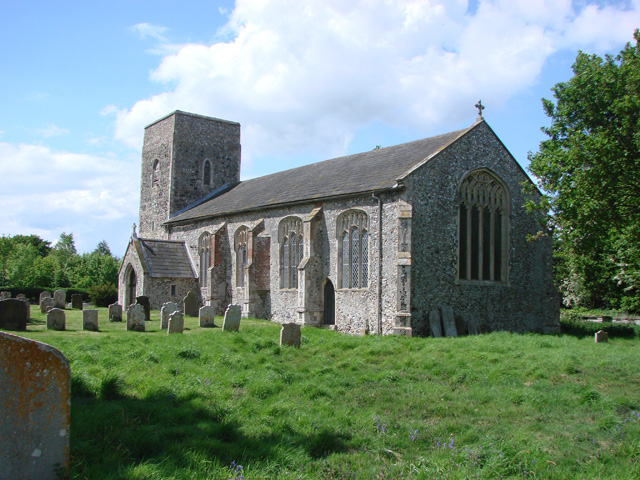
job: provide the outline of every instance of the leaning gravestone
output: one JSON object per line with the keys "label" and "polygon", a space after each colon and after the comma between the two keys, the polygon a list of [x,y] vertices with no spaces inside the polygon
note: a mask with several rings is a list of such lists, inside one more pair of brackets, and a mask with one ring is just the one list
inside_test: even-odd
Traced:
{"label": "leaning gravestone", "polygon": [[64,309],[66,305],[66,292],[63,290],[59,289],[59,290],[54,291],[53,297],[54,301],[54,306],[55,308]]}
{"label": "leaning gravestone", "polygon": [[48,309],[54,308],[54,301],[52,297],[45,297],[41,300],[40,307],[40,312],[43,313],[47,313]]}
{"label": "leaning gravestone", "polygon": [[67,478],[69,465],[70,385],[70,369],[66,358],[56,349],[48,345],[6,333],[0,331],[0,428],[0,479],[36,479],[48,480]]}
{"label": "leaning gravestone", "polygon": [[121,322],[122,320],[122,306],[116,303],[109,305],[108,310],[109,321],[112,322]]}
{"label": "leaning gravestone", "polygon": [[468,322],[467,326],[469,335],[479,335],[481,332],[479,319],[475,316],[470,316],[468,320]]}
{"label": "leaning gravestone", "polygon": [[292,323],[282,324],[280,335],[280,346],[285,345],[293,346],[299,348],[301,343],[301,329],[299,324]]}
{"label": "leaning gravestone", "polygon": [[127,310],[127,330],[130,330],[144,332],[145,330],[145,311],[143,306],[139,304],[132,304]]}
{"label": "leaning gravestone", "polygon": [[166,302],[162,307],[160,312],[161,322],[161,329],[165,331],[168,327],[169,318],[171,314],[175,312],[180,311],[180,307],[174,302]]}
{"label": "leaning gravestone", "polygon": [[83,311],[83,330],[87,330],[96,332],[99,331],[98,324],[98,309],[88,309]]}
{"label": "leaning gravestone", "polygon": [[199,326],[203,328],[210,328],[215,327],[214,318],[215,320],[215,308],[210,306],[202,306],[199,311]]}
{"label": "leaning gravestone", "polygon": [[185,297],[183,301],[184,305],[184,314],[193,317],[197,317],[199,310],[199,303],[198,299],[195,294],[190,290]]}
{"label": "leaning gravestone", "polygon": [[449,306],[442,306],[441,308],[442,320],[444,331],[446,337],[457,337],[457,333],[453,308]]}
{"label": "leaning gravestone", "polygon": [[51,298],[52,296],[50,292],[48,291],[42,291],[39,297],[39,304],[43,302],[41,301],[45,298]]}
{"label": "leaning gravestone", "polygon": [[83,304],[82,295],[80,294],[73,294],[71,297],[71,304],[73,309],[78,309],[82,310],[83,308]]}
{"label": "leaning gravestone", "polygon": [[431,333],[433,337],[442,337],[442,330],[441,319],[439,309],[429,311],[429,322]]}
{"label": "leaning gravestone", "polygon": [[64,331],[66,326],[66,320],[65,311],[61,309],[57,308],[53,308],[48,311],[47,316],[47,329],[60,331]]}
{"label": "leaning gravestone", "polygon": [[167,334],[178,333],[182,334],[184,329],[184,317],[182,312],[177,311],[172,313],[169,317],[167,332]]}
{"label": "leaning gravestone", "polygon": [[0,328],[10,330],[25,331],[27,328],[27,322],[28,318],[27,313],[27,307],[24,301],[17,299],[12,299],[10,298],[5,300],[0,301]]}
{"label": "leaning gravestone", "polygon": [[240,305],[229,305],[225,312],[223,324],[222,329],[224,331],[238,331],[239,329],[242,311]]}
{"label": "leaning gravestone", "polygon": [[143,306],[144,307],[145,319],[146,321],[150,321],[150,301],[148,296],[138,296],[135,303]]}

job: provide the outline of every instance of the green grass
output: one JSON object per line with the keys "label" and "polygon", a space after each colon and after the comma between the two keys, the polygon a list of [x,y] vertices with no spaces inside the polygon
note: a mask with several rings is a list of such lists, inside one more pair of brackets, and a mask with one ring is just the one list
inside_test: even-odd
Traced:
{"label": "green grass", "polygon": [[81,312],[68,312],[67,332],[46,332],[43,317],[34,309],[34,322],[24,336],[51,344],[62,351],[70,361],[72,376],[71,477],[91,479],[301,479],[360,479],[636,478],[640,477],[640,352],[637,339],[613,339],[607,344],[595,344],[592,338],[561,337],[499,333],[457,338],[350,337],[326,330],[303,328],[302,348],[279,347],[279,325],[244,318],[239,333],[197,328],[197,319],[187,317],[185,334],[168,336],[159,330],[158,312],[154,312],[145,333],[126,332],[124,323],[109,324],[105,310],[100,310],[101,333],[81,332]]}

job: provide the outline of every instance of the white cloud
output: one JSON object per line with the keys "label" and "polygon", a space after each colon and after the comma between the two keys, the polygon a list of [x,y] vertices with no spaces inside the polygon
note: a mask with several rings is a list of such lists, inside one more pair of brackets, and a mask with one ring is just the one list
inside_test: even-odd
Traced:
{"label": "white cloud", "polygon": [[118,112],[119,109],[114,105],[106,105],[106,106],[102,108],[99,112],[101,116],[105,116],[114,115]]}
{"label": "white cloud", "polygon": [[161,42],[165,42],[168,40],[162,35],[166,32],[167,28],[165,27],[153,25],[145,22],[146,23],[140,23],[129,27],[129,30],[137,34],[142,39],[151,38]]}
{"label": "white cloud", "polygon": [[480,97],[489,108],[498,109],[512,97],[536,84],[547,57],[563,48],[588,50],[612,43],[611,38],[630,40],[634,25],[640,25],[640,0],[634,0],[629,8],[588,5],[577,10],[571,0],[482,0],[474,13],[469,13],[466,0],[372,0],[353,2],[338,0],[238,0],[222,33],[232,39],[209,45],[191,44],[164,58],[150,79],[170,86],[164,93],[139,101],[129,109],[118,110],[114,136],[139,150],[145,125],[176,109],[240,121],[243,126],[243,161],[258,155],[288,155],[305,148],[326,156],[344,153],[357,128],[373,121],[429,133],[437,126],[444,128],[475,117],[474,105]]}
{"label": "white cloud", "polygon": [[58,136],[67,135],[70,133],[69,130],[65,129],[59,127],[54,124],[49,124],[45,128],[37,130],[39,131],[37,132],[45,138],[48,138]]}

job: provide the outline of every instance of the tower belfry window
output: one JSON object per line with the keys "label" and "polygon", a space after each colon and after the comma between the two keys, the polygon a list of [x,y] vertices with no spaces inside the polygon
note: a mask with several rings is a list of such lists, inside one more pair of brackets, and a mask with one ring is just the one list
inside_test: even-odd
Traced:
{"label": "tower belfry window", "polygon": [[153,164],[152,180],[152,184],[155,185],[159,182],[159,161],[160,160],[156,159]]}
{"label": "tower belfry window", "polygon": [[211,185],[211,164],[209,160],[205,160],[203,168],[203,183],[206,187],[207,186]]}

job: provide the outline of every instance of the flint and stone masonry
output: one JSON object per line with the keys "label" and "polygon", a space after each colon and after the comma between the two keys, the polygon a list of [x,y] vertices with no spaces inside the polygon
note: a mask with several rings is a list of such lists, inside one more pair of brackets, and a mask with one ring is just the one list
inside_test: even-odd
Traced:
{"label": "flint and stone masonry", "polygon": [[[176,111],[146,127],[142,161],[139,231],[135,227],[119,273],[119,303],[126,308],[138,295],[147,295],[154,310],[171,301],[184,308],[183,297],[193,291],[200,305],[211,306],[217,315],[223,315],[228,305],[239,305],[243,317],[267,318],[283,324],[326,326],[350,334],[449,335],[496,330],[551,332],[558,329],[559,303],[552,281],[551,245],[548,239],[526,240],[538,231],[537,218],[523,209],[526,201],[540,196],[524,171],[481,116],[467,129],[399,145],[326,161],[246,181],[240,181],[240,125],[233,122]],[[529,197],[522,193],[523,181],[531,186]]]}

